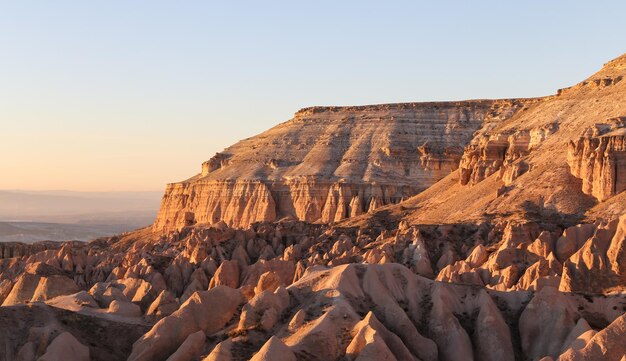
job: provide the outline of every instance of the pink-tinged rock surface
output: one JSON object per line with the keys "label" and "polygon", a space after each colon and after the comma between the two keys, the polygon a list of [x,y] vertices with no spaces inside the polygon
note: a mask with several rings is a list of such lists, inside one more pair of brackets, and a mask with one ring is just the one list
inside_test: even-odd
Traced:
{"label": "pink-tinged rock surface", "polygon": [[388,204],[397,203],[425,189],[457,168],[464,146],[472,140],[473,133],[488,123],[503,121],[520,109],[527,100],[482,100],[476,101],[429,103],[414,103],[345,107],[314,107],[298,111],[292,119],[256,136],[242,141],[228,148],[203,164],[201,173],[185,181],[168,185],[154,226],[155,230],[174,230],[195,223],[215,223],[221,220],[232,226],[246,226],[259,221],[273,221],[287,216],[310,222],[334,222],[371,211]]}
{"label": "pink-tinged rock surface", "polygon": [[626,193],[622,190],[624,116],[626,109],[626,55],[611,62],[588,79],[553,96],[535,99],[306,108],[286,123],[232,146],[203,164],[201,174],[168,187],[155,226],[87,243],[73,242],[0,245],[0,361],[68,358],[102,360],[338,360],[615,360],[624,361],[626,294]]}

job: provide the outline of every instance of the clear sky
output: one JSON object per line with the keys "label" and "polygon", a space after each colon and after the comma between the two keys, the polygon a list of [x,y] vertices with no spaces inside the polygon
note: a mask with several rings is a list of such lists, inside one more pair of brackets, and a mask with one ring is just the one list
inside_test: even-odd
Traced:
{"label": "clear sky", "polygon": [[316,105],[338,105],[476,98],[524,97],[546,95],[577,82],[599,69],[603,63],[626,52],[626,2],[620,1],[284,1],[0,1],[0,189],[139,190],[161,190],[167,182],[180,181],[200,171],[200,163],[233,142],[258,133],[289,118],[301,107]]}

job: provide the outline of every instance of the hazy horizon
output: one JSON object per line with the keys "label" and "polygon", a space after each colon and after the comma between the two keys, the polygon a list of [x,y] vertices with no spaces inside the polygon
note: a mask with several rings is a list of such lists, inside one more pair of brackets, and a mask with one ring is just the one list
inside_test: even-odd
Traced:
{"label": "hazy horizon", "polygon": [[58,2],[0,3],[0,79],[0,117],[3,127],[0,137],[1,189],[92,191],[163,191],[166,184],[183,180],[199,172],[201,163],[234,142],[255,135],[290,118],[300,108],[317,105],[344,105],[493,98],[532,97],[554,94],[557,89],[575,84],[613,58],[625,52],[623,41],[626,25],[621,19],[626,3],[615,1],[599,4],[565,1],[508,4],[492,1],[478,3],[397,1],[383,5],[373,2],[319,2],[308,4],[278,2],[217,4],[194,1],[180,5],[162,1],[123,3]]}
{"label": "hazy horizon", "polygon": [[156,216],[162,195],[161,191],[87,192],[59,190],[43,191],[19,190],[0,190],[0,243],[14,241],[30,243],[35,241],[50,240],[62,241],[71,240],[80,240],[85,241],[129,231],[151,224]]}
{"label": "hazy horizon", "polygon": [[52,191],[5,190],[0,190],[0,221],[24,221],[66,223],[74,223],[84,221],[100,220],[105,223],[119,223],[131,218],[147,219],[154,218],[158,209],[162,194],[160,191],[140,191],[106,192]]}

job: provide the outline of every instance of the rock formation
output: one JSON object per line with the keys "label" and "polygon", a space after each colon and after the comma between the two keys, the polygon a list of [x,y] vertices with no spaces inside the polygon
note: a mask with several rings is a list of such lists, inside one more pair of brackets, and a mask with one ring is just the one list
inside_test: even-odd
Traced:
{"label": "rock formation", "polygon": [[[91,254],[81,274],[90,292],[59,288],[60,295],[34,305],[72,311],[88,319],[153,328],[136,339],[125,357],[131,360],[168,360],[219,359],[225,355],[235,360],[270,358],[270,351],[297,359],[326,359],[382,357],[411,360],[467,359],[468,353],[481,361],[565,356],[584,348],[577,339],[588,330],[600,331],[626,312],[626,284],[620,276],[624,228],[623,220],[574,226],[561,230],[534,223],[509,222],[495,225],[410,225],[405,222],[390,230],[374,224],[362,229],[310,224],[291,220],[257,224],[244,230],[217,225],[192,227],[166,235],[138,232],[108,239],[106,245],[97,242],[36,257],[45,263],[30,263],[24,258],[18,259],[3,275],[17,274],[17,268],[25,271],[15,279],[9,278],[10,294],[27,294],[20,298],[11,296],[13,308],[31,307],[30,289],[38,289],[42,279],[77,276],[77,267],[68,272],[59,268],[59,257],[77,259],[76,254]],[[31,288],[22,286],[24,277],[39,277]],[[14,352],[31,347],[15,340]],[[98,349],[89,349],[92,357],[105,360]],[[553,253],[560,248],[559,257],[566,257],[561,263]],[[607,260],[604,265],[594,263],[596,259]],[[149,290],[165,288],[157,294]],[[571,244],[566,250],[558,244]],[[322,344],[329,353],[319,351]],[[569,345],[579,345],[573,352]]]}
{"label": "rock formation", "polygon": [[539,100],[497,100],[436,103],[413,103],[349,107],[320,107],[306,108],[297,112],[293,119],[254,137],[246,139],[226,149],[203,164],[201,173],[185,181],[168,185],[154,227],[155,231],[167,231],[198,223],[213,223],[223,221],[232,226],[245,226],[258,221],[272,221],[288,216],[309,222],[329,223],[365,213],[387,204],[395,204],[425,189],[457,168],[464,146],[469,143],[477,130],[508,119],[526,103]]}
{"label": "rock formation", "polygon": [[626,331],[626,171],[624,141],[626,106],[626,55],[611,62],[590,78],[551,97],[517,100],[401,104],[354,107],[305,108],[291,120],[257,136],[238,143],[204,163],[200,175],[168,187],[154,226],[86,243],[74,242],[0,245],[0,359],[33,361],[60,359],[189,361],[194,360],[561,360],[624,360]]}
{"label": "rock formation", "polygon": [[538,128],[518,130],[509,135],[498,133],[491,135],[484,135],[474,138],[472,142],[465,150],[459,166],[461,184],[475,184],[497,172],[506,185],[511,184],[515,179],[528,170],[529,166],[521,158],[527,155],[550,135],[557,131],[558,126],[555,122]]}
{"label": "rock formation", "polygon": [[568,161],[573,175],[583,180],[582,189],[584,193],[593,195],[601,202],[621,192],[626,190],[626,117],[615,118],[586,130],[578,140],[570,142],[569,146]]}

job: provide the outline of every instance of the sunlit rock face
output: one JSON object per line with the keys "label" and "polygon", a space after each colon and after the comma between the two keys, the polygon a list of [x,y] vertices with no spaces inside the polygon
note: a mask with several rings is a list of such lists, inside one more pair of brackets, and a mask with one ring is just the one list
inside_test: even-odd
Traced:
{"label": "sunlit rock face", "polygon": [[[14,258],[0,269],[0,317],[3,321],[0,336],[6,347],[0,350],[0,358],[10,360],[17,354],[30,356],[16,359],[36,360],[53,351],[66,355],[79,349],[89,357],[66,356],[70,359],[113,360],[301,360],[392,359],[401,360],[537,360],[547,357],[577,360],[582,354],[591,359],[620,360],[624,350],[626,298],[625,281],[611,275],[623,274],[626,217],[605,223],[581,224],[563,230],[528,222],[511,222],[504,224],[409,225],[404,223],[391,230],[372,225],[362,230],[288,220],[256,224],[243,230],[220,225],[187,227],[182,232],[152,233],[145,229],[85,244],[65,242],[60,249],[37,252],[30,257]],[[69,343],[62,334],[72,334],[68,348],[56,349]],[[601,259],[609,259],[610,263],[602,266]]]}
{"label": "sunlit rock face", "polygon": [[592,195],[601,201],[605,200],[621,192],[626,190],[626,117],[609,119],[606,123],[596,125],[585,130],[579,139],[570,142],[568,150],[568,161],[573,175],[583,180],[583,192]]}
{"label": "sunlit rock face", "polygon": [[156,225],[87,243],[0,244],[0,360],[28,360],[73,359],[149,361],[198,360],[538,360],[545,361],[596,360],[625,361],[626,345],[626,206],[624,150],[626,102],[626,54],[586,80],[551,97],[522,100],[480,101],[304,109],[288,122],[233,146],[204,163],[200,175],[168,187]]}
{"label": "sunlit rock face", "polygon": [[529,100],[479,101],[393,104],[351,107],[317,107],[301,109],[292,119],[256,136],[243,140],[219,153],[203,164],[201,173],[185,181],[168,185],[154,226],[154,230],[171,230],[198,223],[212,223],[223,221],[232,226],[245,226],[258,221],[271,221],[287,216],[306,221],[330,223],[371,211],[384,205],[397,203],[425,189],[457,168],[464,148],[471,140],[475,132],[483,127],[508,119]]}
{"label": "sunlit rock face", "polygon": [[472,141],[465,149],[460,162],[459,171],[461,185],[476,184],[493,174],[497,173],[507,186],[528,170],[529,166],[522,158],[527,155],[547,138],[558,130],[558,124],[554,123],[528,129],[518,129],[508,132],[491,134],[487,132],[476,137]]}

